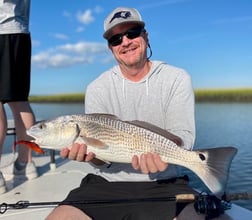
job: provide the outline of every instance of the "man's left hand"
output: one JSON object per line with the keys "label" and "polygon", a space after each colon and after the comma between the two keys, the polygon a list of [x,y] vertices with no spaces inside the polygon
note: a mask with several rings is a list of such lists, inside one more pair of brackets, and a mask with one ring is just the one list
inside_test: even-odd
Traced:
{"label": "man's left hand", "polygon": [[152,173],[161,172],[165,170],[168,166],[168,164],[162,161],[159,155],[154,153],[145,153],[140,156],[140,159],[138,156],[134,156],[132,159],[132,164],[133,168],[137,170],[141,170],[141,172],[145,174]]}

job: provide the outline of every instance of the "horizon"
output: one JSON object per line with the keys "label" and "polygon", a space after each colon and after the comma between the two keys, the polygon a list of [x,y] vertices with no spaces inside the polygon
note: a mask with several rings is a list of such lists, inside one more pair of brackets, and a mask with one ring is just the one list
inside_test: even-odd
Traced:
{"label": "horizon", "polygon": [[[225,91],[223,92],[228,91],[240,91],[247,90],[252,91],[252,86],[250,87],[236,87],[230,88],[232,87],[224,88],[193,88],[194,92],[203,91]],[[34,94],[36,95],[31,94],[29,95],[30,97],[35,96],[62,96],[67,95],[65,96],[72,95],[85,95],[85,92],[70,92],[68,93],[58,93],[50,94],[52,93],[48,94]]]}

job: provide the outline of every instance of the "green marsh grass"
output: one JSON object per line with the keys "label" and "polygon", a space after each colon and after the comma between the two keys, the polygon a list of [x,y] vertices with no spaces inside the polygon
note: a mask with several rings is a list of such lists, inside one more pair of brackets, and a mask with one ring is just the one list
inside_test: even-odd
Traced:
{"label": "green marsh grass", "polygon": [[[252,102],[252,88],[237,88],[239,89],[233,88],[235,89],[196,89],[195,92],[195,98],[196,102]],[[41,103],[82,103],[84,102],[85,94],[81,93],[75,93],[71,94],[66,94],[50,95],[46,95],[30,96],[29,99],[30,102]]]}
{"label": "green marsh grass", "polygon": [[241,88],[237,89],[235,88],[233,89],[199,89],[195,90],[195,98],[196,102],[252,102],[252,88]]}
{"label": "green marsh grass", "polygon": [[84,102],[84,97],[86,96],[82,93],[75,93],[73,94],[66,94],[48,95],[44,95],[30,96],[29,99],[30,102],[38,103],[75,103]]}

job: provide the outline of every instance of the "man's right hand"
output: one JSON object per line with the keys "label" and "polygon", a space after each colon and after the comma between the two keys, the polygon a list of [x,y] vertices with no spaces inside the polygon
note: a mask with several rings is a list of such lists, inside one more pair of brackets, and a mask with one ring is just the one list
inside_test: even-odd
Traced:
{"label": "man's right hand", "polygon": [[62,149],[60,153],[61,157],[63,158],[67,158],[73,160],[75,160],[81,162],[91,162],[95,164],[96,165],[103,165],[104,163],[104,162],[100,160],[95,158],[95,154],[92,152],[87,153],[87,147],[85,144],[73,143],[71,147],[72,148],[67,148],[67,147]]}

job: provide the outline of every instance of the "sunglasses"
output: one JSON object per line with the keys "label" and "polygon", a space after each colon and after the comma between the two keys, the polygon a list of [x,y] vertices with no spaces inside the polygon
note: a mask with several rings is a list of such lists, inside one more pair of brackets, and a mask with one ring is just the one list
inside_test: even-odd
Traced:
{"label": "sunglasses", "polygon": [[125,36],[129,39],[133,39],[138,37],[142,34],[141,33],[145,32],[145,29],[141,27],[136,27],[131,29],[130,29],[127,31],[123,33],[117,34],[113,36],[109,39],[108,38],[108,43],[112,46],[117,46],[121,44],[122,42],[123,36]]}

